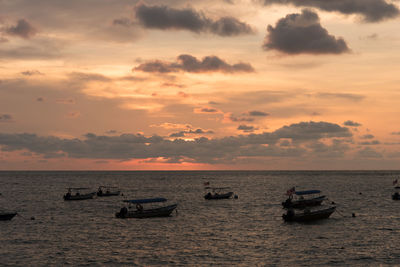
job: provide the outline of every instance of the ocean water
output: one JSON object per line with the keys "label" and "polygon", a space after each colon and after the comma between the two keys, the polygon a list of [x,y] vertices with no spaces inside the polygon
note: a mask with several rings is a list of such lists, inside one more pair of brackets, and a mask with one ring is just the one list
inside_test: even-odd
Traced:
{"label": "ocean water", "polygon": [[[389,266],[400,264],[400,202],[390,199],[393,192],[392,181],[400,176],[400,172],[388,171],[287,171],[183,171],[179,172],[0,172],[0,208],[16,209],[20,215],[9,221],[0,221],[0,265],[34,266],[55,265],[90,266],[121,265],[144,266],[209,266]],[[337,210],[329,219],[307,224],[283,222],[281,216],[284,212],[280,204],[285,198],[284,192],[294,185],[298,190],[319,189],[332,201],[336,202]],[[178,204],[178,212],[167,218],[137,219],[117,219],[114,214],[123,206],[122,199],[165,197]],[[125,196],[66,202],[61,199],[67,187],[91,187],[95,191],[99,185],[114,185],[120,187]],[[203,183],[208,181],[213,186],[230,186],[239,199],[204,201]]]}

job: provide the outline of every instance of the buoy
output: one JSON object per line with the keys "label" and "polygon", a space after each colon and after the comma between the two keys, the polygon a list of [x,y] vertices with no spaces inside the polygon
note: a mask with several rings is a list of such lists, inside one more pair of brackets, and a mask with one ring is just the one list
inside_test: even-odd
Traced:
{"label": "buoy", "polygon": [[35,216],[34,218],[33,216],[29,219],[34,220],[35,220]]}
{"label": "buoy", "polygon": [[361,191],[359,194],[360,195],[362,195]]}
{"label": "buoy", "polygon": [[352,217],[356,217],[355,213],[352,213]]}
{"label": "buoy", "polygon": [[332,201],[331,204],[334,205],[335,203],[336,202]]}
{"label": "buoy", "polygon": [[238,199],[238,195],[235,195],[234,198],[237,199]]}

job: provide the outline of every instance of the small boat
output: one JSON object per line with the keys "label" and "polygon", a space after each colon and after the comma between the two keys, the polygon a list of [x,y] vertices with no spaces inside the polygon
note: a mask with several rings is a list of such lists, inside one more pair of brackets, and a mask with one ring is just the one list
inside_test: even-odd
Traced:
{"label": "small boat", "polygon": [[392,199],[395,200],[400,200],[400,196],[399,192],[395,192],[392,196]]}
{"label": "small boat", "polygon": [[223,190],[229,189],[229,187],[205,187],[205,189],[211,190],[203,197],[207,200],[212,200],[225,199],[229,199],[233,194],[233,192],[225,192],[224,194]]}
{"label": "small boat", "polygon": [[[292,208],[303,209],[307,207],[314,206],[318,206],[327,198],[324,196],[315,196],[315,194],[319,194],[322,192],[319,190],[307,190],[305,191],[295,191],[294,194],[299,197],[295,199],[293,199],[293,194],[290,194],[288,199],[285,200],[287,201],[282,202],[283,207],[289,209],[287,208]],[[309,195],[313,195],[309,198],[304,198],[304,196],[308,196]]]}
{"label": "small boat", "polygon": [[0,221],[9,220],[10,220],[15,216],[17,215],[17,212],[7,211],[0,211]]}
{"label": "small boat", "polygon": [[130,204],[136,204],[135,208],[130,207],[123,207],[114,215],[118,218],[141,218],[162,217],[166,217],[170,216],[173,211],[177,208],[177,204],[174,204],[166,206],[148,208],[144,209],[142,205],[143,204],[156,203],[165,202],[168,200],[164,198],[153,198],[149,199],[144,199],[126,200],[123,201]]}
{"label": "small boat", "polygon": [[305,209],[299,212],[292,209],[287,210],[286,214],[283,214],[282,217],[284,221],[291,222],[307,222],[319,220],[323,219],[327,219],[336,209],[336,206],[320,209],[315,210]]}
{"label": "small boat", "polygon": [[112,196],[116,196],[120,195],[120,191],[117,187],[107,186],[99,186],[97,193],[97,196],[100,197]]}
{"label": "small boat", "polygon": [[78,200],[83,200],[92,199],[96,194],[96,192],[93,192],[81,194],[82,193],[79,191],[86,190],[90,189],[88,188],[68,188],[68,191],[63,197],[65,201]]}

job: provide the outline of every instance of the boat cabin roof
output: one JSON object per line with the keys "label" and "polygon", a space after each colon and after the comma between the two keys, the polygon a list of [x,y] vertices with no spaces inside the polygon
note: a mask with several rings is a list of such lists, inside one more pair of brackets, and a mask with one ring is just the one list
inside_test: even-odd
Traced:
{"label": "boat cabin roof", "polygon": [[318,194],[322,192],[319,190],[307,190],[305,191],[296,191],[295,194],[298,195],[303,195],[314,194]]}
{"label": "boat cabin roof", "polygon": [[164,202],[168,200],[164,198],[150,198],[148,199],[141,199],[127,200],[123,200],[123,202],[125,202],[135,204],[153,203],[158,202]]}

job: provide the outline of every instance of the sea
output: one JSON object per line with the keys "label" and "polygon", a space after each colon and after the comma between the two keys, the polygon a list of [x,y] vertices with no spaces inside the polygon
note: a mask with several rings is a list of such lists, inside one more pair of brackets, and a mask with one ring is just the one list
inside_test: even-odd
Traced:
{"label": "sea", "polygon": [[[10,221],[0,221],[0,266],[180,266],[391,266],[400,265],[400,202],[390,199],[394,191],[393,181],[400,178],[400,171],[83,171],[2,171],[0,175],[0,209],[16,210],[19,214]],[[283,209],[280,203],[286,199],[285,192],[294,185],[297,190],[320,189],[328,198],[327,204],[334,204],[338,210],[328,219],[310,223],[287,223],[282,220]],[[143,219],[119,219],[114,216],[124,205],[123,199],[149,198],[166,197],[169,203],[178,203],[178,208],[170,217]],[[63,196],[69,187],[89,187],[95,192],[100,185],[117,186],[122,190],[122,196],[97,198],[81,201],[64,201]],[[237,197],[225,200],[204,200],[206,182],[215,187],[230,187]]]}

